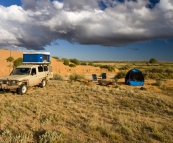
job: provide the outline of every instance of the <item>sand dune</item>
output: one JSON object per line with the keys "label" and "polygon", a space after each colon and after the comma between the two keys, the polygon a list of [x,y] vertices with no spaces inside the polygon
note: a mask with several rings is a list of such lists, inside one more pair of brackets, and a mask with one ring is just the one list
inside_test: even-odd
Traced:
{"label": "sand dune", "polygon": [[[81,74],[90,75],[94,73],[98,74],[98,75],[104,72],[111,74],[115,74],[115,72],[110,73],[107,69],[101,69],[98,67],[88,66],[84,66],[80,65],[72,68],[73,67],[65,66],[62,61],[57,61],[57,60],[51,57],[51,65],[53,68],[53,72],[56,73],[58,73],[67,76],[75,72]],[[0,49],[0,76],[8,75],[12,69],[12,63],[6,61],[6,60],[10,55],[10,50],[6,50]],[[11,56],[15,59],[16,59],[23,56],[23,52],[17,51],[11,51]]]}

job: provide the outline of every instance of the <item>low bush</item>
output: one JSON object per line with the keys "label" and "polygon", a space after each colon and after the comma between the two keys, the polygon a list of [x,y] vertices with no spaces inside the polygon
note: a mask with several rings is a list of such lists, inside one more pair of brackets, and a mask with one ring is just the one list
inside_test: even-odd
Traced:
{"label": "low bush", "polygon": [[57,57],[55,56],[51,57],[57,60],[58,61],[62,61]]}
{"label": "low bush", "polygon": [[133,66],[130,64],[128,64],[124,66],[120,68],[118,69],[120,70],[128,70]]}
{"label": "low bush", "polygon": [[80,65],[80,61],[79,60],[74,58],[75,59],[70,59],[70,62],[76,65]]}
{"label": "low bush", "polygon": [[59,58],[55,56],[51,57],[58,60],[59,60]]}
{"label": "low bush", "polygon": [[65,58],[62,58],[64,66],[65,65],[69,65],[69,60]]}
{"label": "low bush", "polygon": [[69,67],[76,67],[76,65],[74,64],[69,64]]}
{"label": "low bush", "polygon": [[90,66],[94,66],[94,63],[93,62],[89,62],[88,65]]}
{"label": "low bush", "polygon": [[85,62],[81,62],[81,65],[87,65],[87,63]]}
{"label": "low bush", "polygon": [[116,70],[114,68],[114,67],[110,65],[101,65],[100,68],[104,68],[111,72]]}
{"label": "low bush", "polygon": [[84,75],[75,73],[74,73],[70,75],[69,78],[71,81],[76,81],[81,79],[85,79]]}
{"label": "low bush", "polygon": [[14,61],[14,58],[11,56],[6,59],[7,62],[11,62]]}
{"label": "low bush", "polygon": [[173,77],[173,69],[168,69],[170,68],[165,69],[159,68],[151,68],[153,69],[148,69],[143,72],[147,74],[146,78],[157,79],[172,79]]}
{"label": "low bush", "polygon": [[149,63],[154,64],[152,63],[157,63],[157,60],[155,58],[151,58],[149,61]]}
{"label": "low bush", "polygon": [[53,80],[62,80],[60,81],[64,80],[64,77],[62,75],[58,74],[54,74],[53,76]]}
{"label": "low bush", "polygon": [[103,65],[99,64],[95,64],[92,66],[97,67],[101,67]]}
{"label": "low bush", "polygon": [[53,131],[54,132],[45,132],[45,134],[40,135],[39,138],[39,143],[48,143],[57,142],[57,141],[61,136],[61,134],[57,132]]}
{"label": "low bush", "polygon": [[13,61],[13,66],[15,67],[19,66],[23,64],[23,58],[19,58]]}
{"label": "low bush", "polygon": [[114,77],[114,79],[118,79],[125,78],[126,74],[124,71],[121,71],[117,73]]}

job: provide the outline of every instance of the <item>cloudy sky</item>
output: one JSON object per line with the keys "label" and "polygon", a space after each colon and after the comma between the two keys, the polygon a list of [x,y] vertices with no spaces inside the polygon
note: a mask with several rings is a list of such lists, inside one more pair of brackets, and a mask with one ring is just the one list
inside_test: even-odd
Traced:
{"label": "cloudy sky", "polygon": [[0,48],[6,48],[27,51],[46,51],[50,52],[52,56],[57,56],[61,58],[76,58],[80,60],[149,60],[151,57],[161,61],[173,61],[173,0],[0,0]]}

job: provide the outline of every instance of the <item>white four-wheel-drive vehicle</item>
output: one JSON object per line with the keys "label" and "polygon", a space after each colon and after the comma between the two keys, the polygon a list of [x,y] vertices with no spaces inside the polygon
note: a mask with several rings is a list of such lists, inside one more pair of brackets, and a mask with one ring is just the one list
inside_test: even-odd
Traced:
{"label": "white four-wheel-drive vehicle", "polygon": [[39,86],[42,88],[45,87],[49,79],[53,77],[52,68],[51,66],[45,65],[38,65],[30,64],[32,65],[27,64],[29,65],[23,65],[19,66],[12,71],[9,76],[1,77],[0,78],[0,89],[3,90],[7,90],[14,91],[21,95],[26,93],[28,88],[29,87],[38,85]]}

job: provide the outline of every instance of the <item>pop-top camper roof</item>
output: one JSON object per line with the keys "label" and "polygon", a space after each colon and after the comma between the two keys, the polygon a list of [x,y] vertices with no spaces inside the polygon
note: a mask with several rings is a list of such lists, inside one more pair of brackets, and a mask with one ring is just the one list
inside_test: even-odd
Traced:
{"label": "pop-top camper roof", "polygon": [[23,52],[23,63],[26,64],[49,64],[50,62],[50,53],[48,52]]}

